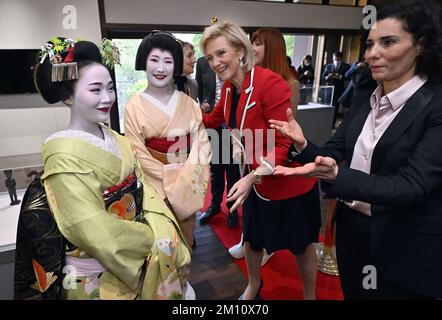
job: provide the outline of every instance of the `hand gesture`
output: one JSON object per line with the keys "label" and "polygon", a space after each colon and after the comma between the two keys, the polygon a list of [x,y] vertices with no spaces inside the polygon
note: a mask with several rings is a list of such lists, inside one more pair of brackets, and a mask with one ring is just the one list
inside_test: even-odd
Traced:
{"label": "hand gesture", "polygon": [[244,203],[248,196],[250,192],[254,182],[255,178],[252,173],[245,176],[235,183],[229,192],[227,196],[227,202],[235,201],[230,209],[230,213],[234,212],[238,207]]}
{"label": "hand gesture", "polygon": [[292,110],[289,107],[287,110],[287,118],[288,122],[270,119],[269,121],[270,127],[275,129],[285,136],[291,139],[298,150],[301,151],[301,150],[305,143],[305,138],[303,134],[302,129],[299,125],[294,118]]}
{"label": "hand gesture", "polygon": [[204,101],[201,105],[201,108],[204,113],[208,113],[210,111],[210,107],[209,103],[205,100]]}
{"label": "hand gesture", "polygon": [[308,163],[303,166],[293,168],[278,166],[275,168],[274,175],[282,175],[286,176],[290,175],[301,176],[307,176],[323,180],[329,182],[334,182],[338,173],[338,167],[335,160],[333,158],[327,157],[318,156],[315,158],[315,162]]}

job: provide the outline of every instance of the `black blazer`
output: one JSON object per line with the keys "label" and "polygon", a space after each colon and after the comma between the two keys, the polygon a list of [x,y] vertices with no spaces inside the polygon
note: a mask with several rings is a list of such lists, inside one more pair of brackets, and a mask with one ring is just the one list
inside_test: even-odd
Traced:
{"label": "black blazer", "polygon": [[197,60],[196,73],[196,79],[198,86],[198,99],[201,104],[206,100],[209,104],[211,108],[211,111],[214,107],[215,103],[216,89],[216,76],[213,70],[211,69],[207,60],[204,56]]}
{"label": "black blazer", "polygon": [[[341,165],[334,184],[323,183],[323,189],[330,196],[348,200],[360,200],[371,204],[372,219],[370,243],[371,255],[379,273],[387,280],[399,287],[418,293],[442,298],[442,116],[442,85],[426,83],[410,98],[379,140],[373,152],[370,175],[350,168],[346,165]],[[351,161],[355,144],[371,109],[369,102],[371,92],[365,92],[357,96],[353,102],[349,113],[333,137],[321,149],[309,141],[304,151],[294,158],[293,147],[289,152],[289,157],[301,163],[312,162],[317,154],[334,158],[338,164],[345,160],[348,165]],[[339,209],[336,216],[339,224]]]}

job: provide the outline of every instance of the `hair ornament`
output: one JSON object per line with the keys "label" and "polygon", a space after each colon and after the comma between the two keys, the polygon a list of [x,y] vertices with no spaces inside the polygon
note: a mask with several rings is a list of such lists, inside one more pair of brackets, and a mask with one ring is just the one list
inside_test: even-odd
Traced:
{"label": "hair ornament", "polygon": [[[59,38],[57,37],[52,39],[41,47],[40,58],[40,65],[44,62],[47,57],[52,65],[51,82],[56,82],[70,80],[74,80],[79,78],[77,63],[73,61],[74,59],[74,53],[73,49],[75,45],[76,41],[72,39],[64,38]],[[63,58],[64,53],[68,54]]]}

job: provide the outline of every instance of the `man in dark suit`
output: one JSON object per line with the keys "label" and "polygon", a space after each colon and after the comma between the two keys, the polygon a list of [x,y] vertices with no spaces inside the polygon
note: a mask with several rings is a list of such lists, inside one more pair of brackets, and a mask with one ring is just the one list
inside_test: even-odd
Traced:
{"label": "man in dark suit", "polygon": [[[240,176],[238,165],[233,165],[231,156],[228,163],[222,163],[222,154],[228,152],[230,147],[230,140],[228,145],[225,140],[223,142],[222,135],[223,129],[225,129],[225,125],[216,129],[218,141],[211,140],[213,153],[212,160],[210,165],[211,171],[211,191],[212,197],[210,205],[200,218],[200,224],[204,226],[214,215],[220,211],[220,207],[223,199],[223,195],[225,187],[225,176],[227,179],[227,190],[229,191],[235,182],[239,180]],[[206,58],[202,57],[197,61],[196,74],[196,80],[198,84],[198,98],[201,104],[210,106],[209,113],[211,112],[218,101],[221,91],[222,85],[222,81],[217,78],[215,73],[210,67]],[[229,213],[227,221],[229,227],[235,227],[238,223],[238,214],[236,210],[232,213]],[[212,140],[216,137],[210,137]],[[230,156],[232,150],[230,149]]]}
{"label": "man in dark suit", "polygon": [[330,86],[334,86],[333,102],[332,103],[335,108],[333,117],[332,128],[334,128],[336,119],[339,109],[339,98],[345,90],[345,73],[349,70],[350,66],[342,60],[343,58],[343,53],[338,51],[333,53],[333,62],[326,65],[322,75],[322,79],[324,80],[326,85]]}
{"label": "man in dark suit", "polygon": [[359,61],[354,63],[351,67],[345,74],[345,79],[351,79],[344,92],[339,98],[339,102],[347,111],[352,103],[353,98],[357,96],[360,92],[367,91],[374,91],[377,86],[377,82],[372,78],[371,71],[368,65],[365,61]]}

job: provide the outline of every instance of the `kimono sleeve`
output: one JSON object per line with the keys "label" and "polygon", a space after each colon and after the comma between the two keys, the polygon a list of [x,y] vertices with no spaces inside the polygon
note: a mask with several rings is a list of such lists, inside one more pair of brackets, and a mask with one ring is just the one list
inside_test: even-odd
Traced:
{"label": "kimono sleeve", "polygon": [[111,216],[105,210],[98,177],[92,172],[77,173],[73,172],[61,172],[47,176],[44,181],[48,202],[61,232],[68,240],[101,263],[105,269],[111,272],[127,285],[130,289],[135,290],[141,274],[141,268],[150,252],[152,247],[154,237],[150,226],[139,222],[122,220]]}
{"label": "kimono sleeve", "polygon": [[135,148],[136,153],[136,157],[139,161],[142,169],[145,174],[158,180],[162,180],[162,175],[161,170],[158,170],[159,161],[155,159],[147,149],[145,143],[143,135],[142,130],[136,118],[136,106],[130,102],[129,102],[125,109],[125,135],[133,144]]}

